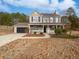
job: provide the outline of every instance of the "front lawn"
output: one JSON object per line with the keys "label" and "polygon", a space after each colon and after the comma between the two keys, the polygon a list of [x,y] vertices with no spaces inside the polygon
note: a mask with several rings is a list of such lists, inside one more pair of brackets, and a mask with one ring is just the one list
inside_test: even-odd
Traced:
{"label": "front lawn", "polygon": [[0,59],[79,59],[79,41],[70,40],[62,39],[55,38],[51,38],[49,39],[19,39],[12,42],[4,46],[0,47]]}

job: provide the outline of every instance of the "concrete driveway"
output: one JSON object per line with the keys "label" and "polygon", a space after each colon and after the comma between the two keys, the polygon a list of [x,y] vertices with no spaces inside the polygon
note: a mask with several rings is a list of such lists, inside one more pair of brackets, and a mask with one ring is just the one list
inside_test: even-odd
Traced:
{"label": "concrete driveway", "polygon": [[0,36],[0,46],[2,46],[6,44],[19,38],[25,35],[26,34],[22,33],[17,34],[13,33],[14,34],[11,34]]}

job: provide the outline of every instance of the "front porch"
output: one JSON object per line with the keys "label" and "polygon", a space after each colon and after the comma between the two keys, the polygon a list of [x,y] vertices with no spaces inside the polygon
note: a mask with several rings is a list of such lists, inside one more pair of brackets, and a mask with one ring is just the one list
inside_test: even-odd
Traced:
{"label": "front porch", "polygon": [[30,25],[29,28],[29,33],[36,33],[34,32],[39,33],[46,33],[51,34],[55,34],[54,30],[57,28],[64,28],[64,25]]}

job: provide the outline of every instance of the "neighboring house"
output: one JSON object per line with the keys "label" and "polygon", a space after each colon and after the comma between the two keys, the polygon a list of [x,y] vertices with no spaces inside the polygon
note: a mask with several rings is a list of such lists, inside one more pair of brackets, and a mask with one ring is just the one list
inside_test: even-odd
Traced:
{"label": "neighboring house", "polygon": [[22,33],[23,32],[24,33],[26,28],[28,27],[29,29],[29,33],[35,33],[33,32],[42,33],[46,33],[51,34],[55,32],[53,31],[57,28],[63,28],[63,29],[67,27],[68,25],[69,27],[69,22],[66,22],[69,20],[65,18],[65,19],[60,17],[63,17],[57,14],[56,13],[56,12],[50,14],[44,13],[33,12],[29,17],[29,21],[28,25],[26,24],[18,24],[14,26],[14,32],[17,33]]}

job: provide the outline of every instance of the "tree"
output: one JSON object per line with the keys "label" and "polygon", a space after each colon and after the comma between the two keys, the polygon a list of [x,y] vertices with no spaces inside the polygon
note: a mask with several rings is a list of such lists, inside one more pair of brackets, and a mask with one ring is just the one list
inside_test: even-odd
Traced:
{"label": "tree", "polygon": [[16,24],[18,22],[26,22],[26,21],[27,17],[26,19],[27,15],[19,13],[12,13],[12,16],[14,24]]}
{"label": "tree", "polygon": [[70,32],[70,36],[72,34],[72,30],[76,28],[78,23],[77,24],[78,17],[77,17],[75,12],[73,8],[71,7],[67,9],[66,15],[67,15],[69,20],[71,24]]}
{"label": "tree", "polygon": [[12,19],[10,14],[6,13],[1,13],[0,16],[0,25],[12,25],[12,20],[10,19]]}
{"label": "tree", "polygon": [[13,25],[19,22],[28,22],[29,20],[27,15],[19,13],[12,13],[0,12],[0,25]]}
{"label": "tree", "polygon": [[73,8],[71,7],[67,9],[66,14],[68,16],[76,16],[76,14]]}

